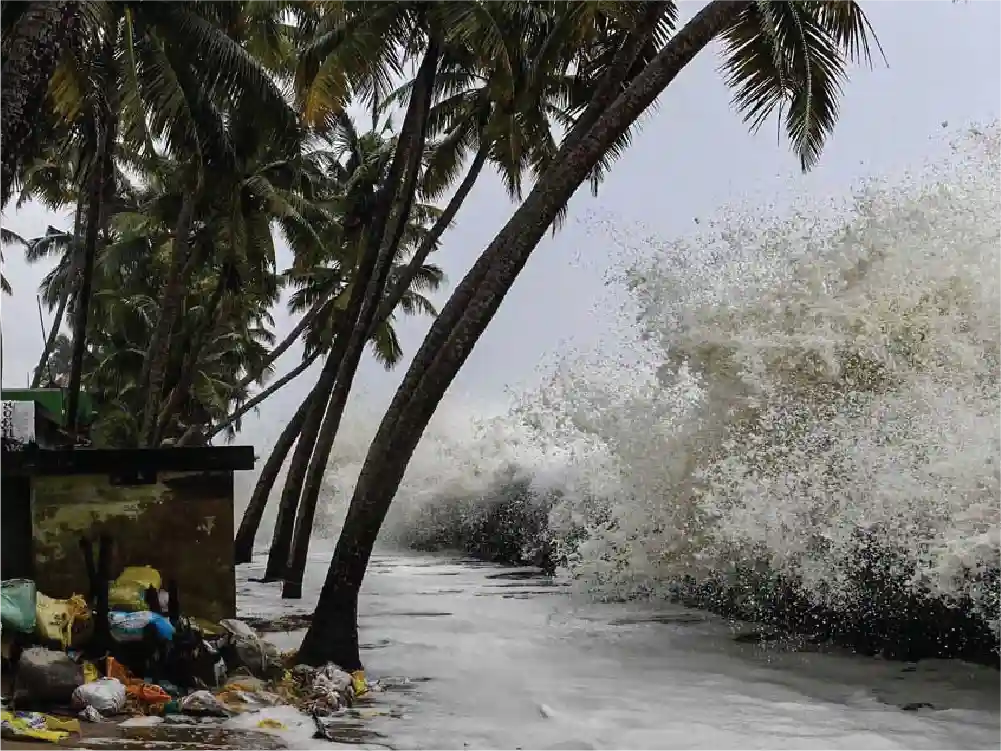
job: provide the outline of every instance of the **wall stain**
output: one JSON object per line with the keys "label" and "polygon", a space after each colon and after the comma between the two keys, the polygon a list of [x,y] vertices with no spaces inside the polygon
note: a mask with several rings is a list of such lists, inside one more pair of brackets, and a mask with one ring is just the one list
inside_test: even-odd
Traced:
{"label": "wall stain", "polygon": [[235,616],[235,569],[233,561],[233,477],[231,472],[160,473],[156,483],[130,486],[112,484],[106,475],[40,476],[33,477],[32,529],[34,553],[34,577],[40,591],[58,599],[87,592],[87,582],[79,541],[82,536],[94,540],[103,533],[114,539],[113,576],[126,566],[151,565],[159,570],[164,580],[177,579],[180,603],[185,614],[214,620]]}

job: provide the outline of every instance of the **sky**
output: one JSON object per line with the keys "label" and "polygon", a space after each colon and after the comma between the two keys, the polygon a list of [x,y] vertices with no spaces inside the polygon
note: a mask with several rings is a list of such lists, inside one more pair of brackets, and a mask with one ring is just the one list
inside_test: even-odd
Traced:
{"label": "sky", "polygon": [[[557,234],[544,238],[446,397],[447,403],[477,409],[504,403],[506,392],[533,385],[542,365],[567,348],[586,348],[614,334],[612,321],[596,310],[608,296],[605,279],[618,251],[597,232],[595,215],[622,228],[642,227],[642,233],[667,238],[692,231],[696,221],[729,204],[763,200],[781,189],[819,196],[847,193],[861,178],[895,172],[921,160],[945,129],[998,119],[1001,114],[1001,3],[991,0],[954,3],[943,0],[876,0],[863,3],[884,48],[888,63],[853,70],[845,89],[840,120],[818,166],[804,177],[786,144],[777,140],[774,123],[751,135],[733,109],[718,70],[719,58],[708,50],[702,53],[662,95],[655,111],[648,115],[628,152],[618,161],[595,199],[584,186],[571,202],[567,223]],[[4,386],[25,385],[41,351],[42,337],[35,297],[44,266],[28,266],[15,248],[5,249],[4,271],[15,292],[2,300]],[[433,259],[450,278],[440,304],[515,209],[494,175],[477,183]],[[239,440],[264,449],[274,440],[316,378],[309,370],[264,405],[258,415],[246,420]],[[387,404],[405,371],[406,361],[390,374],[368,359],[360,370],[352,399],[372,413]],[[36,204],[3,216],[3,225],[26,237],[41,235],[49,224],[67,228],[70,216],[52,214]],[[431,320],[424,318],[400,321],[398,329],[407,356],[416,352]],[[301,351],[295,347],[278,361],[277,374],[297,364]],[[282,308],[276,312],[279,340],[295,323]],[[692,15],[703,3],[683,3],[682,17]],[[289,256],[283,248],[278,266],[287,266]]]}

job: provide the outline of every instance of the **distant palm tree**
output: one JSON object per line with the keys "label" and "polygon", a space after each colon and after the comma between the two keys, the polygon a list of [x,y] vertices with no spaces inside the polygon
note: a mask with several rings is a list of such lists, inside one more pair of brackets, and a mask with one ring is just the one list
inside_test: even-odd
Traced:
{"label": "distant palm tree", "polygon": [[[3,248],[7,245],[27,245],[23,237],[15,232],[13,232],[5,227],[0,227],[0,297],[5,294],[10,294],[14,291],[11,287],[9,282],[3,272]],[[0,388],[3,388],[3,332],[2,319],[0,319]]]}

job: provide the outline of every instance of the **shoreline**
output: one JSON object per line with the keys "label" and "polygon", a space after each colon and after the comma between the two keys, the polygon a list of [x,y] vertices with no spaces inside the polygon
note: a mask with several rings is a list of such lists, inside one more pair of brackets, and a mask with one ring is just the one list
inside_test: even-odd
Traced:
{"label": "shoreline", "polygon": [[[835,608],[817,601],[794,580],[771,571],[765,563],[740,565],[729,575],[675,582],[671,595],[660,599],[758,626],[765,641],[771,632],[847,648],[860,655],[907,662],[929,659],[956,659],[1001,670],[1001,641],[990,628],[990,620],[1000,620],[1001,564],[990,569],[978,586],[996,596],[986,603],[953,602],[916,590],[908,584],[909,563],[894,551],[882,550],[860,534],[850,591],[854,595],[844,608]],[[547,499],[535,496],[523,482],[496,489],[497,500],[478,505],[476,516],[455,517],[458,510],[470,511],[465,503],[450,509],[447,502],[426,512],[428,525],[413,531],[404,544],[414,552],[463,555],[487,563],[520,567],[536,567],[550,574],[567,561],[555,558],[547,526]]]}

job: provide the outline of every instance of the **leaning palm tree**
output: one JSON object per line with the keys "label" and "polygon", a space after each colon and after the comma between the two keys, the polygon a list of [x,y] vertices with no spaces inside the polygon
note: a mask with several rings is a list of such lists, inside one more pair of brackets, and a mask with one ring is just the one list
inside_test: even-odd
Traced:
{"label": "leaning palm tree", "polygon": [[[284,486],[265,575],[266,580],[282,577],[290,557],[295,521],[304,514],[313,515],[309,508],[297,515],[306,475],[321,455],[325,464],[334,437],[328,432],[321,434],[328,394],[333,388],[347,350],[348,339],[357,326],[353,321],[357,318],[360,298],[365,292],[366,233],[370,232],[376,206],[391,179],[392,164],[400,151],[399,140],[387,137],[387,125],[361,134],[349,117],[341,113],[336,119],[337,128],[332,135],[331,167],[340,165],[343,194],[340,198],[344,248],[350,256],[340,258],[337,280],[344,284],[341,294],[326,293],[336,314],[336,323],[331,333],[331,343],[321,375],[307,399],[313,405],[305,414]],[[427,238],[426,223],[434,222],[437,212],[425,206],[408,207],[409,219],[396,240],[397,247],[408,247]],[[414,273],[407,273],[406,286],[393,302],[388,314],[362,331],[361,346],[387,328],[392,312],[411,294],[411,287],[420,280]],[[262,472],[258,487],[262,495],[270,490],[263,482],[273,482],[276,474]],[[256,491],[248,511],[256,512],[258,504],[267,499]],[[275,451],[288,451],[294,436],[276,445]],[[422,265],[421,271],[426,281],[428,269]]]}
{"label": "leaning palm tree", "polygon": [[[579,109],[579,97],[564,72],[572,61],[583,70],[582,48],[593,57],[604,47],[604,42],[581,46],[580,40],[566,35],[579,27],[581,11],[590,20],[588,3],[572,3],[570,13],[553,7],[509,3],[485,4],[476,2],[443,4],[424,18],[432,34],[417,77],[389,98],[409,101],[408,116],[415,112],[414,104],[441,96],[446,97],[424,115],[424,138],[430,133],[446,133],[433,151],[422,177],[424,193],[441,194],[456,176],[467,151],[475,147],[473,163],[457,191],[396,284],[395,296],[405,289],[461,206],[488,158],[497,165],[513,198],[521,198],[522,173],[541,174],[557,147],[549,124],[556,113],[565,124]],[[283,496],[283,508],[291,505],[295,492],[301,495],[294,542],[285,571],[283,597],[299,597],[313,519],[327,462],[358,364],[360,334],[386,317],[397,297],[385,296],[379,280],[367,292],[361,308],[367,311],[355,327],[356,340],[338,371],[324,419],[321,439],[316,442],[305,477],[290,471]],[[443,37],[433,82],[422,81],[437,35]],[[269,575],[277,576],[280,563],[273,560],[279,544],[269,559]],[[282,526],[290,522],[280,514],[275,540],[284,540]],[[610,2],[608,7],[628,16],[623,5]],[[296,453],[304,456],[309,447],[301,444]],[[466,91],[476,80],[482,84]]]}
{"label": "leaning palm tree", "polygon": [[457,288],[431,328],[382,421],[365,460],[313,618],[297,657],[308,665],[332,661],[348,670],[361,668],[357,629],[358,594],[378,532],[421,436],[446,391],[539,241],[596,164],[698,53],[716,39],[722,40],[725,81],[735,92],[734,103],[753,127],[758,127],[775,111],[782,108],[786,133],[804,171],[814,165],[837,119],[840,90],[849,60],[869,61],[871,30],[862,10],[855,2],[732,2],[714,0],[693,16],[639,72],[633,68],[638,53],[673,3],[643,3],[643,22],[630,29],[602,73],[578,127],[571,129],[549,168]]}

